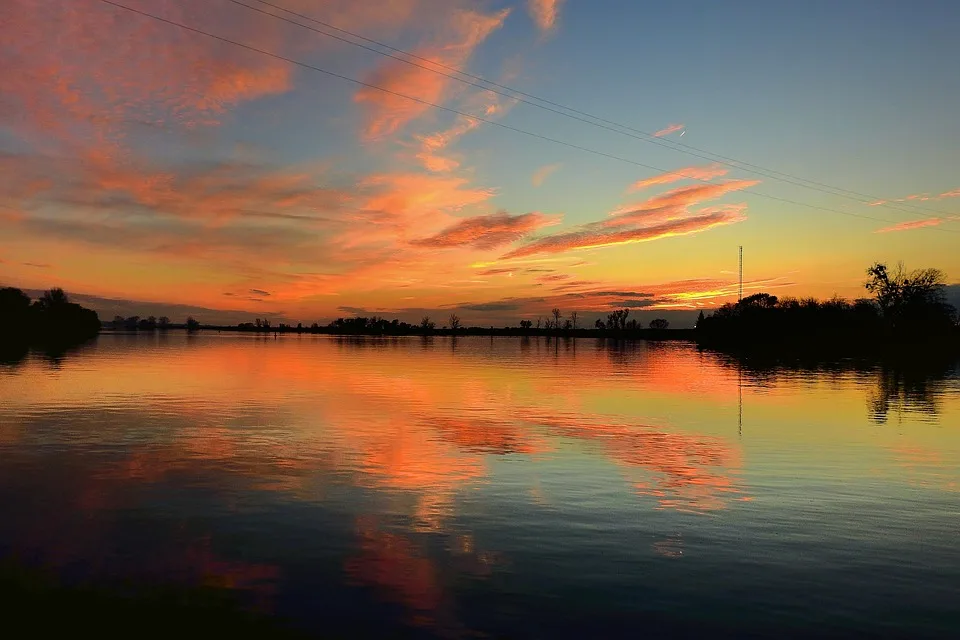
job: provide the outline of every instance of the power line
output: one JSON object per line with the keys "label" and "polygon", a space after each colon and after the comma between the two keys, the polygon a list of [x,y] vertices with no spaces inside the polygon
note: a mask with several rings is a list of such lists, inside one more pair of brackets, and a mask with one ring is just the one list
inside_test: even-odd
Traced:
{"label": "power line", "polygon": [[[478,116],[402,93],[344,75],[221,36],[109,0],[99,0],[100,2],[195,33],[307,69],[408,100],[506,130],[559,145],[663,173],[668,171],[655,166],[547,136]],[[873,217],[792,200],[744,188],[742,192],[781,202],[823,211],[890,224],[897,224],[903,222]],[[937,227],[924,227],[929,230],[954,233],[960,233],[959,231]],[[706,184],[716,184],[709,181],[691,176],[690,179]]]}
{"label": "power line", "polygon": [[[713,162],[797,186],[852,200],[862,204],[884,201],[879,206],[916,216],[915,212],[892,204],[879,197],[819,182],[761,166],[679,142],[664,140],[651,133],[612,121],[487,79],[482,77],[404,50],[264,0],[256,0],[261,4],[403,55],[399,56],[315,28],[237,0],[228,0],[237,5],[337,40],[439,75],[566,117],[651,144]],[[939,215],[949,215],[945,212],[909,203],[901,203],[905,207]],[[431,66],[417,63],[407,58],[428,62]],[[443,72],[434,67],[446,69],[458,75]],[[465,80],[457,75],[478,81]]]}

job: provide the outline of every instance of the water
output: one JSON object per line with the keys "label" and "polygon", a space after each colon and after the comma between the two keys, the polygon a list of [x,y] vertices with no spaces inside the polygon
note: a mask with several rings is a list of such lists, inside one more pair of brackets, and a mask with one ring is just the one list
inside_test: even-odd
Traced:
{"label": "water", "polygon": [[642,633],[955,636],[960,627],[960,379],[956,364],[920,376],[869,367],[838,366],[813,370],[753,370],[682,343],[636,344],[513,338],[343,339],[321,336],[186,335],[174,332],[164,336],[102,335],[95,344],[53,360],[40,355],[0,367],[0,557],[53,573],[66,585],[154,584],[228,589],[247,606],[309,633],[356,636],[404,634],[415,637],[634,637]]}

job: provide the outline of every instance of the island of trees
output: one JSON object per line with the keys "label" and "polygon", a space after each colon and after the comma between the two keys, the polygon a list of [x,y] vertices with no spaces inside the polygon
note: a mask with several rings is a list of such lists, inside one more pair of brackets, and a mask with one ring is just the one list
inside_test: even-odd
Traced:
{"label": "island of trees", "polygon": [[67,294],[62,289],[56,288],[47,291],[34,301],[20,289],[8,287],[0,289],[0,339],[3,343],[32,346],[64,346],[85,341],[97,335],[102,326],[96,312],[69,301]]}
{"label": "island of trees", "polygon": [[816,350],[836,352],[869,352],[891,347],[911,348],[934,345],[950,350],[956,350],[960,341],[957,310],[946,302],[946,276],[937,269],[920,269],[907,272],[900,263],[894,270],[881,262],[868,267],[865,289],[872,296],[851,301],[836,297],[829,300],[782,298],[765,293],[751,295],[736,303],[723,305],[712,314],[697,321],[697,341],[704,345],[745,351]]}

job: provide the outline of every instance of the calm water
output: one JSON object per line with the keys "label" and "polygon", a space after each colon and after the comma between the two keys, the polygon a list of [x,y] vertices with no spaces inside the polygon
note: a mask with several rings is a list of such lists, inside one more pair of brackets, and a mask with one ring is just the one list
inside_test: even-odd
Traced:
{"label": "calm water", "polygon": [[684,344],[624,344],[520,338],[350,339],[287,336],[279,338],[173,332],[168,336],[102,335],[97,343],[56,361],[37,355],[17,364],[0,365],[0,556],[55,571],[66,584],[108,584],[122,580],[234,589],[251,606],[311,632],[436,637],[584,637],[684,633],[948,636],[960,632],[960,377],[957,364],[921,377],[883,370],[750,371]]}

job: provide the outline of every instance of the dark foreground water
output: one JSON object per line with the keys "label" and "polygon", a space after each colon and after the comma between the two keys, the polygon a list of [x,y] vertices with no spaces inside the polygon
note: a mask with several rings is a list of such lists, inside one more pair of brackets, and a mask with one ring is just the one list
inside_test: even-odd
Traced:
{"label": "dark foreground water", "polygon": [[678,635],[954,636],[960,634],[960,386],[957,364],[922,373],[849,366],[789,371],[748,369],[687,345],[507,338],[365,339],[284,336],[279,338],[173,332],[168,336],[102,335],[95,344],[57,360],[40,355],[0,366],[0,561],[19,570],[41,572],[62,588],[95,587],[131,593],[142,585],[229,591],[245,608],[307,633],[340,637],[390,636],[579,638]]}

